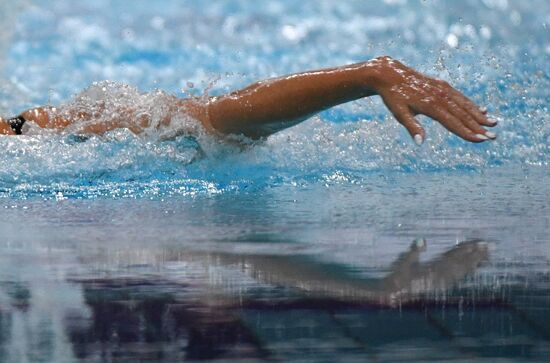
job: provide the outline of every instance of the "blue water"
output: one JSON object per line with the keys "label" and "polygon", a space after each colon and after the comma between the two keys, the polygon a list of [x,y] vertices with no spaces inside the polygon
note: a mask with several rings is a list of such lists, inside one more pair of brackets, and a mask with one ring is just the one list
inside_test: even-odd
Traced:
{"label": "blue water", "polygon": [[549,359],[550,320],[549,267],[550,257],[550,135],[549,100],[550,6],[547,1],[353,1],[201,2],[97,1],[86,3],[59,1],[13,1],[0,3],[0,115],[11,115],[38,104],[75,105],[74,97],[95,82],[113,81],[115,92],[129,83],[127,103],[147,108],[159,98],[156,88],[181,97],[220,94],[264,78],[315,68],[355,62],[387,54],[430,75],[443,78],[483,106],[499,121],[496,142],[473,145],[458,139],[427,118],[420,118],[428,133],[425,145],[417,148],[376,97],[336,107],[244,149],[207,136],[167,138],[159,132],[136,136],[123,129],[85,139],[66,134],[37,133],[20,137],[0,137],[0,329],[0,362],[107,361],[174,361],[186,359],[320,361],[377,359],[383,361],[411,360],[492,361],[499,359],[543,361]]}

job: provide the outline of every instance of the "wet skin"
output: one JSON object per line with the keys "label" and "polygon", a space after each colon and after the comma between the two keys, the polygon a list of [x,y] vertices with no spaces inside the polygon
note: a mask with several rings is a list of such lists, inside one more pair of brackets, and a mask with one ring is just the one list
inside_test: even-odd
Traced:
{"label": "wet skin", "polygon": [[[241,134],[253,138],[262,138],[306,120],[319,112],[337,105],[369,96],[379,95],[395,118],[406,128],[417,144],[421,144],[425,139],[425,131],[414,115],[424,114],[439,122],[449,131],[470,142],[480,142],[495,139],[496,135],[483,128],[495,126],[496,122],[488,118],[485,109],[479,107],[457,90],[444,81],[426,76],[385,55],[369,61],[343,66],[299,73],[257,82],[241,90],[217,97],[193,98],[181,99],[173,97],[173,106],[168,115],[161,122],[161,126],[169,126],[172,116],[182,113],[188,114],[201,122],[208,131],[216,135]],[[92,115],[82,112],[75,114],[61,114],[53,107],[40,107],[26,111],[21,114],[27,121],[31,121],[43,128],[62,129],[81,120],[86,122],[81,132],[100,134],[121,127],[129,127],[131,131],[139,134],[151,121],[143,118],[135,119],[135,125],[129,126],[125,120],[133,119],[131,109],[123,120],[114,118],[111,122],[94,124]],[[14,134],[9,125],[0,122],[0,134]]]}

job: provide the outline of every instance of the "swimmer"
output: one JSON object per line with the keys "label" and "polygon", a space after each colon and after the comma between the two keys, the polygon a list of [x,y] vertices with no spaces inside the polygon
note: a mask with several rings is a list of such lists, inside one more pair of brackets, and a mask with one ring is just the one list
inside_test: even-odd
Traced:
{"label": "swimmer", "polygon": [[[425,140],[425,130],[414,116],[420,114],[428,116],[442,124],[449,131],[470,142],[482,142],[495,139],[497,135],[483,128],[495,126],[497,122],[487,117],[486,109],[478,107],[469,99],[446,82],[426,76],[387,56],[383,56],[369,61],[333,68],[322,69],[289,75],[257,82],[243,89],[220,96],[210,97],[183,98],[171,97],[169,110],[156,127],[170,127],[171,121],[179,115],[184,114],[198,120],[209,133],[221,136],[234,134],[256,139],[264,138],[274,133],[297,124],[324,110],[340,104],[366,97],[379,95],[395,118],[406,128],[415,142],[419,145]],[[137,116],[129,109],[108,116],[108,122],[104,121],[106,115],[98,115],[99,108],[95,107],[93,111],[83,110],[61,113],[56,108],[48,106],[31,109],[11,119],[0,119],[0,134],[13,135],[25,133],[25,123],[34,124],[45,129],[62,130],[73,124],[82,123],[81,133],[101,134],[117,128],[128,128],[137,135],[150,127],[152,122],[151,117],[145,113]],[[101,117],[102,121],[93,122]]]}

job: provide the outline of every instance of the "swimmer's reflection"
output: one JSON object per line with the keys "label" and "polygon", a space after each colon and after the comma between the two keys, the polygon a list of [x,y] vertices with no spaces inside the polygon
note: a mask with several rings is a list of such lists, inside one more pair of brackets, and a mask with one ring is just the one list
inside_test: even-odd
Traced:
{"label": "swimmer's reflection", "polygon": [[[157,361],[177,361],[185,359],[220,359],[236,355],[240,358],[265,358],[271,356],[249,325],[243,322],[242,315],[257,303],[266,302],[262,309],[277,306],[275,301],[266,301],[265,296],[255,300],[253,294],[247,297],[240,296],[239,303],[227,296],[216,300],[197,298],[197,294],[181,293],[197,288],[191,283],[170,281],[158,279],[104,278],[77,281],[83,285],[85,302],[91,312],[89,318],[81,319],[76,318],[66,319],[66,330],[78,359],[88,359],[92,357],[123,355],[129,358],[153,358]],[[414,242],[407,251],[397,258],[384,278],[376,281],[362,279],[354,276],[341,267],[319,263],[308,259],[283,256],[237,255],[226,253],[163,253],[164,261],[180,261],[201,258],[211,264],[242,268],[259,280],[287,287],[294,287],[305,293],[309,303],[300,308],[323,309],[326,298],[342,302],[344,309],[348,301],[359,301],[390,306],[396,297],[403,301],[436,290],[445,290],[467,275],[474,272],[479,265],[488,258],[487,244],[479,241],[465,242],[457,245],[434,260],[424,263],[419,262],[419,254],[426,249],[426,243],[422,239]],[[271,319],[268,313],[265,317],[267,323]]]}
{"label": "swimmer's reflection", "polygon": [[358,277],[342,266],[321,263],[306,257],[257,255],[208,254],[220,263],[236,264],[256,279],[272,284],[299,289],[303,293],[313,297],[326,297],[350,300],[358,300],[385,305],[392,304],[397,300],[404,302],[422,295],[449,289],[457,282],[473,272],[488,259],[488,244],[482,241],[469,241],[458,244],[438,257],[428,262],[420,263],[419,255],[427,249],[426,240],[418,239],[413,242],[407,251],[400,255],[390,267],[389,272],[384,278],[376,280]]}

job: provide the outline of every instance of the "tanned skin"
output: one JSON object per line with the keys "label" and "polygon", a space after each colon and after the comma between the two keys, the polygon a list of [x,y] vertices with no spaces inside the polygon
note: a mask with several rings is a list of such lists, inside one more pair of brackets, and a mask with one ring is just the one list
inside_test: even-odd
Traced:
{"label": "tanned skin", "polygon": [[[174,97],[173,112],[162,121],[160,126],[168,126],[176,113],[185,113],[201,122],[207,131],[217,135],[240,134],[253,138],[262,138],[301,122],[322,111],[340,104],[370,96],[379,95],[395,118],[406,128],[417,144],[421,144],[425,138],[425,131],[414,116],[424,114],[439,122],[451,132],[470,142],[480,142],[495,139],[497,135],[483,128],[495,126],[497,122],[487,117],[486,110],[477,106],[469,99],[446,82],[426,76],[385,55],[369,61],[338,67],[305,72],[257,82],[243,89],[217,97],[181,99]],[[127,119],[131,118],[132,110],[128,110],[125,120],[114,119],[107,123],[92,123],[93,117],[83,111],[77,114],[51,117],[47,107],[40,107],[26,111],[21,114],[25,119],[45,128],[61,130],[80,120],[88,121],[82,131],[86,133],[102,134],[113,129],[125,127],[138,134],[151,123],[147,118],[134,119],[135,125],[128,126]],[[10,135],[14,133],[10,126],[0,121],[0,134]]]}

